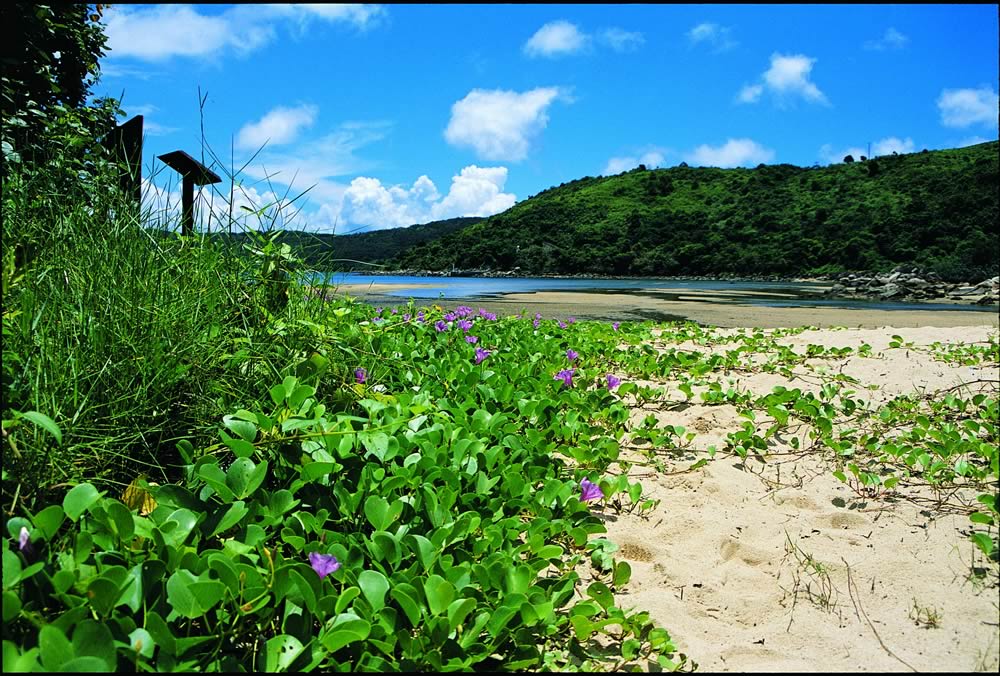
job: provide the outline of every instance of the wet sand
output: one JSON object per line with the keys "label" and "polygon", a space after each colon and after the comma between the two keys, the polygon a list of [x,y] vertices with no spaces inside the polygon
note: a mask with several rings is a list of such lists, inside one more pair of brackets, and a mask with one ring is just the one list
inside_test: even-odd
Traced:
{"label": "wet sand", "polygon": [[[996,311],[973,311],[926,309],[889,310],[864,308],[812,307],[766,307],[745,302],[755,297],[770,298],[789,295],[772,291],[671,289],[658,287],[628,292],[580,291],[549,291],[505,294],[501,296],[467,299],[414,299],[416,305],[440,304],[446,306],[468,304],[502,314],[541,313],[544,317],[564,319],[570,316],[583,320],[622,321],[692,321],[702,325],[728,328],[747,327],[771,328],[796,326],[874,328],[890,325],[896,327],[912,327],[999,326],[1000,320]],[[394,305],[407,303],[407,298],[385,294],[409,288],[438,286],[434,283],[342,285],[336,290],[375,304]]]}

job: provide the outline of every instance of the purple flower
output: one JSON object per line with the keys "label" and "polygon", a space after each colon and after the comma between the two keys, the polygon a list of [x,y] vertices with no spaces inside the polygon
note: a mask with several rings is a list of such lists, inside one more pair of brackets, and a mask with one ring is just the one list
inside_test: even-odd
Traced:
{"label": "purple flower", "polygon": [[607,374],[607,390],[611,391],[617,388],[621,383],[621,379],[611,374]]}
{"label": "purple flower", "polygon": [[30,542],[30,533],[26,527],[22,526],[20,530],[18,539],[20,551],[25,554],[29,554],[32,550]]}
{"label": "purple flower", "polygon": [[559,328],[565,329],[567,325],[564,322],[560,320],[559,319],[558,324]]}
{"label": "purple flower", "polygon": [[537,318],[533,320],[533,326],[536,328],[538,328],[540,324],[540,320]]}
{"label": "purple flower", "polygon": [[322,579],[334,572],[341,566],[334,555],[324,554],[316,552],[311,552],[309,556],[310,565]]}
{"label": "purple flower", "polygon": [[454,311],[456,316],[463,318],[472,315],[473,311],[471,307],[465,306],[458,306]]}
{"label": "purple flower", "polygon": [[475,351],[475,355],[474,364],[478,365],[479,364],[490,355],[490,352],[481,348],[482,347],[477,347]]}
{"label": "purple flower", "polygon": [[355,377],[357,383],[362,384],[366,382],[367,376],[367,371],[362,367],[360,367],[355,370]]}
{"label": "purple flower", "polygon": [[467,343],[474,344],[478,341],[478,337],[473,335],[465,335],[465,340]]}
{"label": "purple flower", "polygon": [[435,324],[435,329],[439,332],[443,332],[448,330],[448,325],[442,320],[438,320]]}
{"label": "purple flower", "polygon": [[376,316],[380,315],[383,311],[383,308],[381,307],[377,307],[375,310],[375,314]]}
{"label": "purple flower", "polygon": [[537,313],[536,312],[535,317],[536,320],[540,320],[542,317],[543,316],[539,313]]}
{"label": "purple flower", "polygon": [[404,322],[408,322],[410,320],[411,316],[409,313],[405,313],[402,318]]}
{"label": "purple flower", "polygon": [[594,500],[598,500],[604,497],[603,493],[597,485],[585,478],[580,483],[582,491],[579,499],[583,502],[589,502]]}
{"label": "purple flower", "polygon": [[566,353],[566,357],[570,362],[575,361],[579,357],[578,353],[571,349],[568,349]]}
{"label": "purple flower", "polygon": [[395,315],[398,313],[398,309],[394,307],[394,308],[391,309],[391,314]]}
{"label": "purple flower", "polygon": [[444,315],[443,314],[443,319],[448,322],[451,322],[453,321],[457,318],[455,314],[456,313],[450,312]]}
{"label": "purple flower", "polygon": [[457,326],[464,332],[468,332],[472,328],[473,324],[472,322],[464,319],[460,319],[457,323]]}
{"label": "purple flower", "polygon": [[575,317],[571,316],[567,318],[567,323],[570,324],[576,323],[575,322]]}
{"label": "purple flower", "polygon": [[618,321],[612,323],[612,327],[614,331],[617,331],[620,325],[620,322],[616,322]]}
{"label": "purple flower", "polygon": [[572,387],[572,379],[575,369],[571,368],[569,369],[561,370],[552,378],[555,380],[562,380],[565,387]]}

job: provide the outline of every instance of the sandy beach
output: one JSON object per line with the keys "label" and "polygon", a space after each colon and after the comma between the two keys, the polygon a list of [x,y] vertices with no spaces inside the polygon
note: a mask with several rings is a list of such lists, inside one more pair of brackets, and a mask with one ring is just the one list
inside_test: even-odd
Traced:
{"label": "sandy beach", "polygon": [[[658,287],[626,293],[574,291],[547,291],[528,293],[511,293],[496,297],[456,300],[414,299],[417,305],[441,304],[451,306],[465,303],[503,314],[540,313],[545,317],[564,319],[571,316],[581,320],[638,321],[649,319],[661,321],[693,321],[703,325],[728,328],[743,327],[775,328],[796,326],[874,328],[885,326],[912,327],[999,326],[1000,316],[996,311],[974,311],[927,309],[884,310],[859,307],[770,307],[746,303],[754,297],[785,300],[787,295],[768,291],[707,291]],[[338,286],[335,293],[350,295],[375,304],[398,304],[406,302],[406,296],[391,296],[387,293],[418,287],[436,287],[434,282],[414,284],[346,284]]]}
{"label": "sandy beach", "polygon": [[[698,470],[685,471],[711,444],[722,450],[727,433],[739,430],[742,422],[733,406],[690,404],[632,411],[633,424],[652,413],[660,424],[679,425],[696,434],[687,458],[663,454],[667,472],[633,466],[631,473],[659,505],[646,517],[604,509],[609,535],[634,571],[621,600],[624,606],[644,609],[670,632],[676,645],[705,671],[993,671],[1000,667],[1000,611],[997,570],[968,539],[974,490],[936,495],[927,490],[903,490],[877,497],[861,496],[832,475],[836,460],[825,453],[795,451],[787,436],[774,437],[765,457],[741,462],[737,456],[720,453]],[[794,369],[791,378],[763,372],[731,374],[732,385],[765,395],[776,385],[816,392],[821,384],[816,374],[843,373],[859,380],[855,389],[868,406],[878,406],[898,395],[985,392],[995,397],[1000,387],[1000,368],[945,364],[920,349],[934,344],[981,343],[997,332],[989,326],[907,328],[897,325],[880,329],[812,330],[778,341],[802,354],[808,344],[854,348],[871,345],[871,355],[809,360]],[[668,400],[685,401],[675,381],[641,383],[662,388]],[[727,348],[670,344],[657,339],[653,347],[704,350]],[[894,333],[913,345],[912,349],[889,348]],[[804,429],[793,433],[807,446]],[[881,322],[897,319],[894,312]]]}

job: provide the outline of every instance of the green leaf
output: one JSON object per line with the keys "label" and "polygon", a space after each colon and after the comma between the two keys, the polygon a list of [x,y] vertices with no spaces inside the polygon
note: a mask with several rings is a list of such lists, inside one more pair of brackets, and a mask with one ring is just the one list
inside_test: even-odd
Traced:
{"label": "green leaf", "polygon": [[286,671],[304,650],[302,643],[292,635],[282,634],[269,639],[266,644],[265,672],[269,673]]}
{"label": "green leaf", "polygon": [[41,427],[55,438],[59,444],[62,444],[62,436],[59,426],[49,417],[36,411],[27,411],[27,412],[15,414],[15,417],[27,419]]}
{"label": "green leaf", "polygon": [[389,583],[385,576],[381,573],[373,570],[363,570],[358,577],[358,584],[366,599],[376,612],[382,609],[386,603],[384,601],[385,595],[389,588]]}
{"label": "green leaf", "polygon": [[119,586],[112,580],[102,576],[93,579],[89,584],[87,588],[87,595],[90,604],[100,617],[107,618],[116,604],[120,595],[120,591]]}
{"label": "green leaf", "polygon": [[455,630],[463,622],[465,618],[476,606],[476,600],[471,598],[465,598],[453,601],[447,608],[447,617],[449,626],[451,630]]}
{"label": "green leaf", "polygon": [[244,501],[240,500],[231,504],[209,537],[214,537],[224,532],[241,521],[249,510]]}
{"label": "green leaf", "polygon": [[65,513],[62,507],[58,505],[50,505],[33,517],[34,525],[41,530],[46,540],[51,540],[58,531],[65,519]]}
{"label": "green leaf", "polygon": [[975,532],[970,535],[970,538],[973,542],[986,556],[990,556],[993,551],[995,546],[993,540],[988,534],[980,532]]}
{"label": "green leaf", "polygon": [[397,601],[411,623],[411,626],[416,627],[420,624],[421,610],[417,589],[407,583],[401,583],[393,586],[390,592],[390,596]]}
{"label": "green leaf", "polygon": [[18,595],[11,591],[5,590],[2,593],[2,618],[4,623],[10,622],[17,617],[21,610],[22,604]]}
{"label": "green leaf", "polygon": [[42,627],[38,635],[40,657],[43,667],[46,671],[55,672],[62,671],[65,664],[75,657],[72,644],[61,631],[50,624]]}
{"label": "green leaf", "polygon": [[134,652],[148,659],[153,657],[156,643],[151,634],[145,628],[137,628],[129,634],[129,645]]}
{"label": "green leaf", "polygon": [[630,565],[625,561],[619,561],[614,566],[613,579],[612,583],[614,586],[619,588],[628,583],[630,579],[632,571]]}
{"label": "green leaf", "polygon": [[[231,431],[246,441],[251,443],[255,440],[257,433],[256,425],[248,420],[244,420],[232,415],[227,415],[223,417],[223,424]],[[241,413],[250,413],[245,411],[239,411],[237,416]]]}
{"label": "green leaf", "polygon": [[171,575],[167,582],[167,599],[173,609],[178,615],[190,619],[200,617],[217,604],[223,597],[226,587],[220,582],[195,576],[187,570],[178,570]]}
{"label": "green leaf", "polygon": [[429,609],[432,615],[438,615],[445,611],[454,598],[455,594],[455,589],[453,585],[445,579],[435,574],[431,574],[424,583],[424,589]]}
{"label": "green leaf", "polygon": [[129,509],[122,503],[116,500],[107,500],[105,504],[108,517],[111,525],[121,541],[126,541],[132,538],[134,531],[134,520],[133,515]]}
{"label": "green leaf", "polygon": [[21,580],[22,566],[20,558],[11,550],[5,549],[2,556],[2,583],[3,589],[11,589]]}
{"label": "green leaf", "polygon": [[355,613],[342,613],[335,617],[328,631],[320,637],[320,643],[330,652],[334,652],[351,643],[364,640],[369,636],[371,628],[370,623],[360,618]]}
{"label": "green leaf", "polygon": [[601,582],[595,581],[588,586],[587,590],[587,594],[596,600],[606,610],[614,605],[614,598],[609,588]]}
{"label": "green leaf", "polygon": [[116,671],[117,665],[117,653],[112,634],[107,625],[90,620],[84,620],[73,630],[72,645],[77,658],[86,657],[92,657],[100,660],[104,665],[102,671]]}
{"label": "green leaf", "polygon": [[256,466],[254,462],[248,458],[238,458],[231,465],[226,474],[226,484],[236,497],[244,497],[246,489],[248,485],[250,477]]}
{"label": "green leaf", "polygon": [[101,495],[94,486],[89,483],[84,483],[76,486],[68,491],[63,500],[63,508],[67,516],[74,522],[90,507],[100,499]]}

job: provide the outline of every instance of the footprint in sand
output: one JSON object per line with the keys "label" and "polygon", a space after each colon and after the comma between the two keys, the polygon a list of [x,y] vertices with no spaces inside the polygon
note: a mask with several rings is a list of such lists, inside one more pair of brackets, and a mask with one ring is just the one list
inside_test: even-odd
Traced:
{"label": "footprint in sand", "polygon": [[629,542],[625,542],[621,546],[619,551],[624,558],[634,561],[645,562],[649,562],[653,560],[653,554],[647,549],[641,545]]}
{"label": "footprint in sand", "polygon": [[768,561],[771,557],[764,552],[756,548],[742,544],[732,538],[728,538],[720,545],[720,555],[723,561],[728,561],[734,558],[737,558],[746,564],[752,567],[756,567]]}
{"label": "footprint in sand", "polygon": [[848,512],[836,512],[818,517],[818,521],[828,523],[833,529],[845,529],[849,530],[870,527],[871,523],[867,518],[859,514]]}

